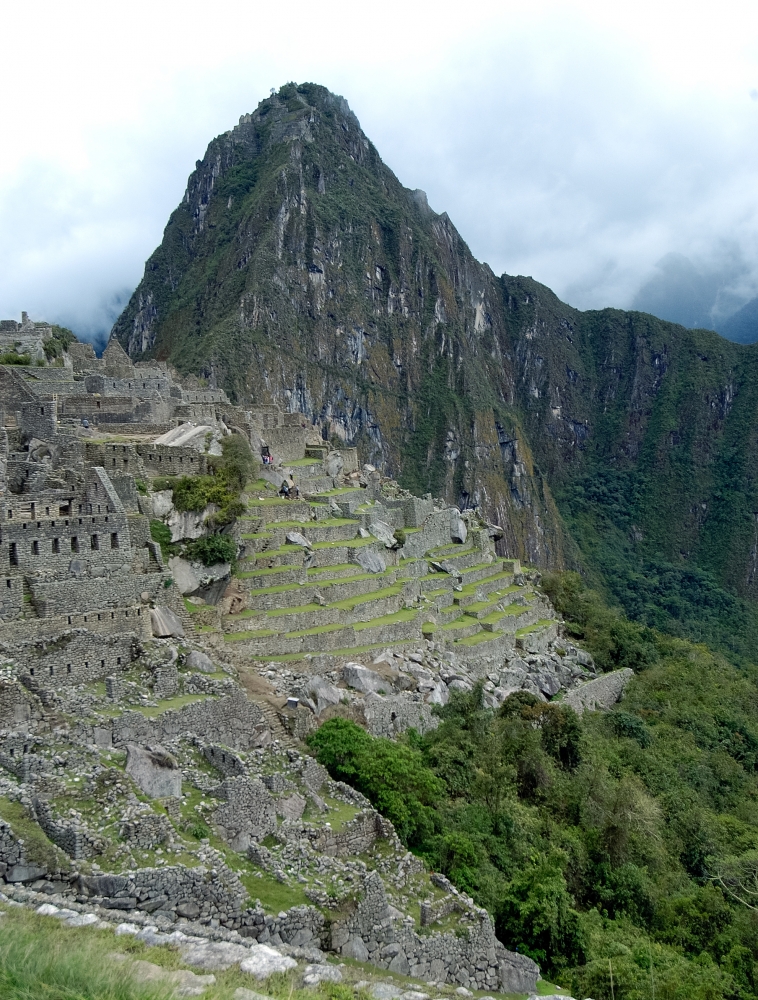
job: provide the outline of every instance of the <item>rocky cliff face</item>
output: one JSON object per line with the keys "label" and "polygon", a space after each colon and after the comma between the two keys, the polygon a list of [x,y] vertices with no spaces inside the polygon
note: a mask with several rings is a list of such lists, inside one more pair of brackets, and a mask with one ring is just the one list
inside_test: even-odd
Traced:
{"label": "rocky cliff face", "polygon": [[541,566],[591,565],[605,581],[650,574],[650,564],[707,569],[719,585],[752,597],[758,592],[758,490],[755,483],[757,349],[726,342],[713,332],[688,330],[637,312],[577,312],[531,279],[497,276],[475,260],[448,217],[432,212],[422,192],[405,189],[382,161],[344,100],[315,85],[286,86],[211,144],[197,168],[114,334],[134,358],[158,356],[227,389],[239,401],[271,402],[308,415],[327,438],[359,445],[362,456],[417,492],[432,491],[462,505],[477,503],[504,527],[507,552]]}
{"label": "rocky cliff face", "polygon": [[540,565],[564,563],[562,530],[547,483],[536,471],[514,408],[514,357],[504,319],[501,282],[475,259],[447,216],[432,212],[422,191],[407,191],[383,163],[344,100],[319,87],[289,85],[211,143],[188,183],[187,190],[114,333],[133,357],[168,358],[182,370],[200,372],[241,401],[271,402],[308,415],[327,437],[360,445],[363,458],[399,477],[411,488],[445,495],[463,505],[478,503],[506,527],[509,550]]}

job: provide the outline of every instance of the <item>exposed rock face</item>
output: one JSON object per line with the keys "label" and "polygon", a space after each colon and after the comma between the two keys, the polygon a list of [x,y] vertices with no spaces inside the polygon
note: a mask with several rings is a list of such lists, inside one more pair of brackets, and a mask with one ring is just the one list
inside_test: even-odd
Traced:
{"label": "exposed rock face", "polygon": [[127,747],[127,757],[126,772],[145,793],[154,798],[178,798],[181,794],[181,771],[172,755],[159,745],[143,747],[130,743]]}
{"label": "exposed rock face", "polygon": [[[500,281],[473,257],[447,215],[433,212],[424,197],[403,187],[382,161],[345,101],[319,86],[285,87],[212,143],[189,180],[187,192],[113,333],[134,358],[160,354],[187,372],[201,357],[205,373],[240,398],[279,403],[287,410],[302,412],[328,435],[362,447],[363,458],[422,493],[430,490],[462,505],[475,500],[508,529],[510,551],[539,564],[563,562],[561,530],[547,484],[534,471],[530,449],[510,411],[518,378]],[[211,277],[204,268],[211,258],[226,262]],[[181,310],[182,338],[170,336]],[[244,197],[253,188],[260,189],[260,198]],[[235,335],[216,336],[222,325]]]}
{"label": "exposed rock face", "polygon": [[181,622],[174,612],[168,608],[157,606],[150,611],[153,635],[160,638],[176,637],[179,638],[184,636],[184,629]]}

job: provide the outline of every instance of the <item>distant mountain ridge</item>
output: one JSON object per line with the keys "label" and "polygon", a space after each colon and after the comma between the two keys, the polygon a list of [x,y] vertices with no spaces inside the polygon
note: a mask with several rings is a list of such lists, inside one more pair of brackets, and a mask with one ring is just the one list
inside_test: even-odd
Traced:
{"label": "distant mountain ridge", "polygon": [[[238,401],[273,402],[308,415],[327,437],[359,446],[361,455],[417,491],[441,494],[463,506],[475,503],[504,526],[507,552],[542,567],[586,566],[633,614],[649,619],[664,602],[668,624],[697,618],[688,586],[727,601],[758,597],[758,371],[758,349],[734,344],[709,331],[689,330],[640,312],[574,310],[531,278],[500,276],[474,258],[447,215],[431,211],[422,192],[408,191],[384,164],[345,101],[316,84],[287,85],[210,143],[113,333],[134,358],[161,357],[226,389]],[[654,573],[663,574],[657,586],[666,599],[649,593]]]}

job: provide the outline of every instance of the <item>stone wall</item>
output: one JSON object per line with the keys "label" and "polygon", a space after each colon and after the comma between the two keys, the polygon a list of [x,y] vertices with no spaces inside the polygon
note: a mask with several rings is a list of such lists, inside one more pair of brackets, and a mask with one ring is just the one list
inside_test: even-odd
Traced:
{"label": "stone wall", "polygon": [[184,475],[207,475],[207,456],[187,447],[164,445],[146,444],[137,446],[137,451],[142,459],[145,473],[151,476]]}
{"label": "stone wall", "polygon": [[274,800],[260,780],[243,776],[226,778],[218,790],[217,795],[225,801],[212,813],[212,819],[223,839],[235,850],[242,852],[246,851],[252,840],[258,841],[277,830],[276,808]]}
{"label": "stone wall", "polygon": [[49,803],[35,796],[33,800],[33,816],[50,841],[58,846],[73,860],[80,860],[95,856],[102,850],[102,843],[83,827],[55,817]]}
{"label": "stone wall", "polygon": [[624,690],[634,677],[634,672],[629,667],[624,669],[608,673],[578,686],[566,694],[563,703],[572,708],[580,715],[586,710],[608,710],[622,698]]}
{"label": "stone wall", "polygon": [[75,686],[102,680],[111,673],[126,671],[132,662],[134,634],[128,634],[105,636],[77,630],[72,630],[51,641],[42,640],[16,650],[14,654],[20,677],[33,690]]}
{"label": "stone wall", "polygon": [[410,918],[392,919],[381,877],[373,871],[364,879],[363,894],[353,913],[332,923],[330,928],[331,948],[343,955],[405,975],[457,984],[469,989],[493,990],[510,993],[535,991],[539,968],[530,958],[509,951],[497,940],[491,919],[485,910],[475,909],[476,918],[462,934],[449,932],[418,935]]}
{"label": "stone wall", "polygon": [[[30,692],[15,678],[2,678],[0,682],[0,729],[10,729],[23,728],[31,721],[39,717],[41,713],[41,707],[37,698]],[[1,761],[0,766],[4,766]]]}
{"label": "stone wall", "polygon": [[234,694],[216,699],[208,698],[176,710],[170,710],[150,719],[135,711],[127,711],[113,721],[113,744],[118,747],[124,747],[129,741],[145,744],[162,743],[188,732],[210,742],[222,743],[232,748],[246,750],[257,745],[266,726],[262,710],[238,690]]}

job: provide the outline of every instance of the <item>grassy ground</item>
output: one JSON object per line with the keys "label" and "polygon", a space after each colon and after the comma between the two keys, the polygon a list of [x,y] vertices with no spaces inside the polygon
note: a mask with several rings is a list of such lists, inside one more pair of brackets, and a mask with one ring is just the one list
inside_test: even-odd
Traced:
{"label": "grassy ground", "polygon": [[[171,984],[138,982],[127,963],[111,958],[115,954],[152,963],[169,971],[183,967],[178,951],[170,947],[150,947],[130,937],[116,938],[111,930],[95,930],[91,928],[70,928],[51,917],[42,917],[26,909],[13,907],[0,912],[0,996],[5,1000],[170,1000],[173,988]],[[368,1000],[368,993],[354,990],[352,983],[369,978],[395,982],[403,988],[428,991],[424,984],[348,960],[342,967],[344,982],[337,987],[324,983],[319,991],[299,988],[299,971],[273,976],[263,984],[236,967],[215,974],[216,982],[203,993],[204,1000],[233,1000],[235,990],[241,986],[281,1000]],[[541,996],[559,991],[541,980],[536,991]],[[455,996],[451,986],[443,991],[451,998]],[[524,1000],[523,996],[511,995],[513,1000]]]}

